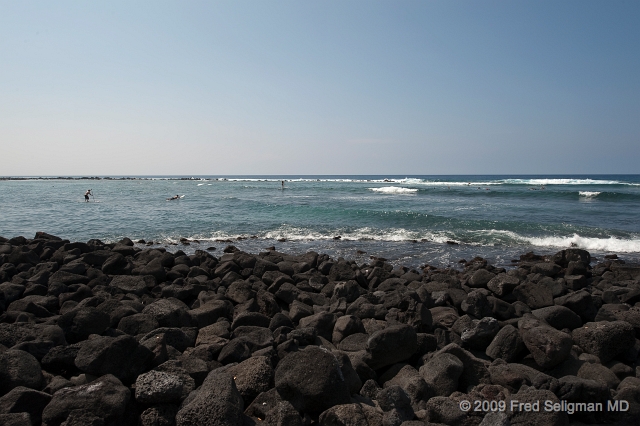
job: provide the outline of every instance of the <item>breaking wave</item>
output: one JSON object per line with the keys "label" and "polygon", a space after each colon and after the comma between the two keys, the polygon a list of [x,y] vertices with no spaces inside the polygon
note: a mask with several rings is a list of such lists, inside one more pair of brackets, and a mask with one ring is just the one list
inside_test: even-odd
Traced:
{"label": "breaking wave", "polygon": [[418,189],[401,187],[381,187],[379,188],[368,188],[371,190],[375,192],[377,192],[389,194],[410,193],[414,193],[418,191]]}
{"label": "breaking wave", "polygon": [[593,198],[599,195],[602,192],[592,191],[579,191],[579,196],[587,198]]}

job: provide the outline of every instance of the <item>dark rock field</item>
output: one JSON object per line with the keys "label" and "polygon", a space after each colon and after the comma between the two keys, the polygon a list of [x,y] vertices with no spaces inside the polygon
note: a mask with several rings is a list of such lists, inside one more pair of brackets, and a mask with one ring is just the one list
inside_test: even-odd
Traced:
{"label": "dark rock field", "polygon": [[629,265],[614,257],[595,260],[583,249],[566,249],[552,256],[524,255],[509,269],[494,267],[481,258],[461,261],[457,269],[440,269],[425,265],[420,271],[396,267],[374,256],[367,265],[312,252],[294,256],[268,250],[254,256],[229,246],[217,257],[203,250],[190,255],[145,247],[126,238],[117,243],[71,242],[40,232],[33,238],[0,238],[0,425],[125,425],[334,426],[505,425],[640,424],[640,265]]}

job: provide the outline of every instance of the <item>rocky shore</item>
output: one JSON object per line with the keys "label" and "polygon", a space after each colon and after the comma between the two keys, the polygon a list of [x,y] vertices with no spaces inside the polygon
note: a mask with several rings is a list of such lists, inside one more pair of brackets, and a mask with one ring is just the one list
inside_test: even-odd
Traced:
{"label": "rocky shore", "polygon": [[640,424],[640,265],[629,265],[617,259],[593,260],[587,251],[569,248],[547,258],[526,253],[510,270],[493,266],[480,257],[461,262],[457,270],[426,266],[420,270],[397,267],[373,257],[367,265],[312,252],[294,256],[267,250],[254,256],[229,245],[218,258],[203,250],[192,255],[138,246],[128,239],[109,244],[96,240],[74,243],[39,231],[34,238],[0,238],[0,425],[258,425],[281,426],[318,425],[345,426],[493,425]]}

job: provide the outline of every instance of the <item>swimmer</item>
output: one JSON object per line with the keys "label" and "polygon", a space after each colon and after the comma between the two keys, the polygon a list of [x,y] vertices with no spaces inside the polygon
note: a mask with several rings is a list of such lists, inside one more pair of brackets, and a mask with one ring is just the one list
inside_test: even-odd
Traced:
{"label": "swimmer", "polygon": [[177,194],[176,196],[168,198],[167,200],[169,201],[170,200],[175,200],[180,198],[179,194],[178,196]]}

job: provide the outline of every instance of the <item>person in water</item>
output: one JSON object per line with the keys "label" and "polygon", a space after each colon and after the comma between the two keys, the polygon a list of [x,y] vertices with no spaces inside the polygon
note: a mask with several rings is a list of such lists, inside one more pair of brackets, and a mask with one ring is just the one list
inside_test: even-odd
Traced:
{"label": "person in water", "polygon": [[86,203],[87,202],[89,202],[89,196],[93,196],[92,192],[91,194],[91,189],[90,189],[86,191],[84,195]]}
{"label": "person in water", "polygon": [[282,180],[281,183],[282,189],[284,189],[284,180]]}
{"label": "person in water", "polygon": [[168,200],[175,200],[180,198],[180,196],[178,195],[175,196],[167,199]]}

